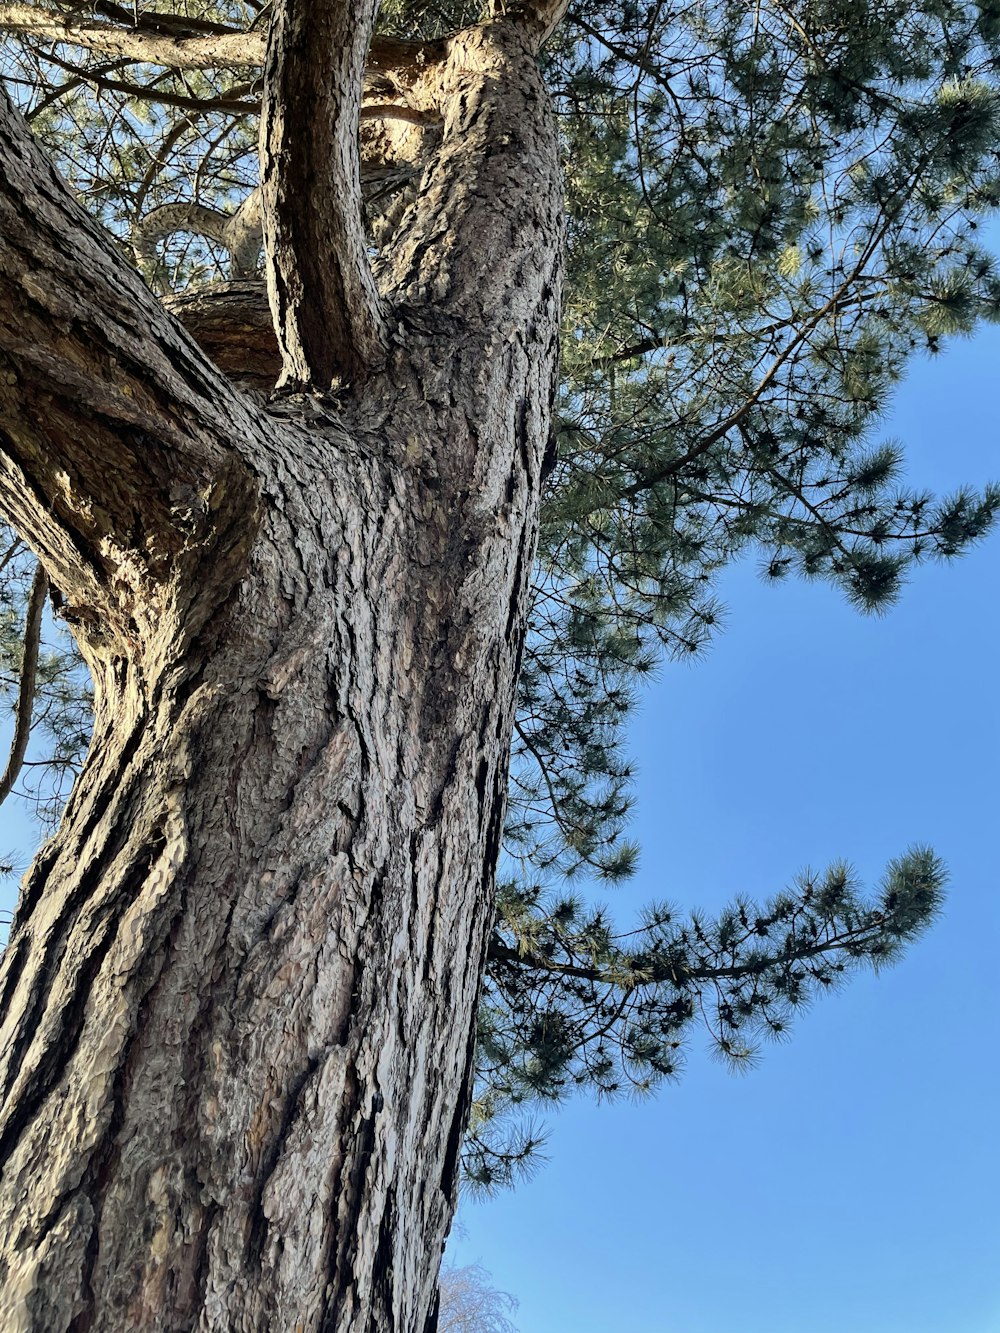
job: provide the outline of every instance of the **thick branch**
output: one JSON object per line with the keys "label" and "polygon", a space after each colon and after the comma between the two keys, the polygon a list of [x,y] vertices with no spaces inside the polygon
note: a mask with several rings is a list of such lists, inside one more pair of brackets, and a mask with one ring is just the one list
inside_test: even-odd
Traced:
{"label": "thick branch", "polygon": [[119,28],[112,24],[80,18],[26,4],[0,5],[0,30],[23,36],[71,44],[96,54],[113,58],[121,57],[171,68],[204,69],[220,67],[258,67],[263,63],[265,40],[263,32],[234,32],[192,36],[175,36],[159,31],[144,31],[140,28]]}
{"label": "thick branch", "polygon": [[146,8],[142,0],[137,3],[131,0],[125,5],[120,5],[111,0],[63,0],[62,10],[76,9],[84,17],[95,15],[132,29],[181,36],[231,34],[234,30],[233,26],[192,15],[173,13],[159,9]]}
{"label": "thick branch", "polygon": [[517,0],[516,4],[505,0],[493,0],[493,9],[498,18],[515,24],[528,35],[530,43],[535,50],[540,49],[560,24],[569,7],[568,0]]}
{"label": "thick branch", "polygon": [[[230,278],[236,281],[253,278],[257,272],[262,242],[262,192],[257,186],[243,201],[237,210],[231,215],[203,205],[181,201],[165,204],[153,209],[134,224],[132,232],[132,246],[140,266],[148,270],[156,263],[156,242],[178,231],[192,232],[224,247],[230,254]],[[370,205],[374,192],[398,186],[414,175],[417,167],[393,168],[361,159],[361,184]],[[271,316],[265,299],[257,312],[266,323],[262,333],[274,355],[267,360],[276,366],[270,380],[272,386],[281,370]],[[216,300],[213,322],[217,327],[222,316],[222,303]],[[241,291],[239,299],[242,317],[245,294]],[[177,313],[189,308],[183,304],[176,307]],[[205,346],[198,334],[194,333],[196,341]],[[209,352],[216,364],[221,364],[216,356]],[[190,326],[181,314],[182,322],[191,330]],[[220,296],[217,287],[212,295]]]}
{"label": "thick branch", "polygon": [[256,272],[262,241],[262,192],[257,186],[246,198],[227,223],[222,239],[230,254],[231,275],[234,279],[249,278]]}
{"label": "thick branch", "polygon": [[6,768],[0,779],[0,805],[6,800],[19,776],[23,765],[30,734],[37,679],[37,670],[43,613],[49,584],[44,570],[40,563],[36,569],[29,594],[25,619],[24,640],[13,738]]}
{"label": "thick branch", "polygon": [[[234,85],[218,94],[201,96],[177,92],[173,89],[159,86],[165,77],[163,72],[148,84],[108,76],[136,63],[125,58],[90,67],[63,58],[50,51],[44,58],[74,76],[66,84],[52,90],[28,114],[29,122],[55,101],[83,83],[101,90],[120,93],[138,100],[172,106],[205,115],[215,112],[227,112],[235,116],[260,113],[261,100],[253,95],[260,83]],[[378,121],[397,120],[419,125],[436,124],[441,117],[424,107],[414,107],[394,101],[370,101],[362,105],[360,116],[361,121]]]}
{"label": "thick branch", "polygon": [[165,297],[164,304],[223,372],[237,380],[250,383],[267,393],[271,391],[281,371],[281,364],[264,283],[257,279],[217,283],[194,291]]}
{"label": "thick branch", "polygon": [[368,56],[368,70],[405,75],[409,71],[414,78],[423,73],[431,66],[445,60],[447,52],[444,40],[419,42],[408,41],[376,35],[371,41]]}
{"label": "thick branch", "polygon": [[238,279],[252,277],[256,271],[261,244],[261,209],[259,187],[251,192],[236,211],[231,215],[197,203],[180,202],[164,204],[153,209],[134,224],[132,232],[132,246],[141,267],[150,267],[156,264],[156,242],[179,231],[195,233],[223,247],[230,253],[231,278]]}
{"label": "thick branch", "polygon": [[218,503],[250,503],[233,472],[232,431],[253,429],[244,419],[248,409],[165,311],[100,226],[84,211],[37,147],[5,95],[0,95],[0,504],[17,530],[41,553],[71,607],[77,601],[98,610],[110,633],[127,630],[128,619],[142,602],[134,596],[144,574],[165,578],[181,551],[194,552],[205,526],[218,521]]}
{"label": "thick branch", "polygon": [[387,338],[384,309],[371,270],[363,228],[358,135],[364,70],[379,0],[354,5],[345,0],[275,0],[265,69],[260,154],[268,292],[283,362],[282,384],[328,386],[336,379],[357,379],[383,359]]}
{"label": "thick branch", "polygon": [[179,202],[161,205],[147,213],[132,229],[132,247],[140,266],[156,264],[156,242],[180,231],[193,232],[219,244],[226,245],[226,229],[232,219],[227,215],[215,209],[195,203]]}
{"label": "thick branch", "polygon": [[[151,11],[145,13],[101,2],[77,15],[29,4],[0,4],[0,30],[21,37],[70,44],[94,54],[180,69],[259,68],[265,63],[266,31],[263,25],[241,32],[190,18]],[[409,73],[414,79],[445,57],[444,42],[408,42],[386,37],[373,38],[367,58],[370,72],[393,74],[405,85]],[[102,23],[91,16],[96,13],[115,21]]]}

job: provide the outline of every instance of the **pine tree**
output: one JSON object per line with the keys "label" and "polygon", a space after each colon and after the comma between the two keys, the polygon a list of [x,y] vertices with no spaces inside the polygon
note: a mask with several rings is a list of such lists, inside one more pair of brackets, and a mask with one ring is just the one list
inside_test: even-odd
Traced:
{"label": "pine tree", "polygon": [[[890,962],[937,911],[945,873],[930,849],[906,852],[867,897],[845,864],[799,879],[764,905],[738,900],[714,921],[657,904],[621,927],[573,884],[626,878],[638,854],[626,836],[632,777],[621,739],[637,694],[663,657],[702,652],[723,617],[712,586],[727,562],[754,549],[766,576],[832,580],[862,612],[887,610],[920,560],[956,557],[991,527],[1000,490],[935,497],[903,485],[901,449],[878,441],[879,422],[907,360],[998,315],[1000,275],[977,230],[1000,199],[997,5],[809,0],[790,6],[504,3],[193,0],[131,7],[0,4],[7,86],[0,200],[0,499],[12,527],[3,561],[2,679],[19,721],[4,791],[22,788],[28,722],[36,725],[29,793],[50,815],[80,769],[62,824],[27,876],[0,974],[4,1320],[29,1330],[211,1327],[424,1330],[459,1173],[489,1189],[530,1163],[539,1133],[518,1115],[576,1090],[644,1092],[676,1073],[697,1015],[721,1056],[737,1066],[855,967]],[[78,669],[58,626],[70,628],[95,685],[90,752]]]}

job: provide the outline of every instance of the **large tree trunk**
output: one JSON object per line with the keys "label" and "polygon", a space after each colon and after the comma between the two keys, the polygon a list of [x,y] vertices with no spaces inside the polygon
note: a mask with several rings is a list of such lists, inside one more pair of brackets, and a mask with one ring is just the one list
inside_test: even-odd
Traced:
{"label": "large tree trunk", "polygon": [[529,42],[499,24],[454,40],[439,74],[444,143],[379,280],[388,300],[390,344],[384,368],[353,391],[285,395],[265,410],[237,394],[155,302],[74,204],[11,115],[0,154],[0,501],[43,558],[95,675],[95,744],[61,826],[28,875],[0,975],[2,1326],[6,1333],[139,1330],[423,1330],[454,1201],[478,995],[503,810],[508,747],[556,362],[561,214],[554,129]]}

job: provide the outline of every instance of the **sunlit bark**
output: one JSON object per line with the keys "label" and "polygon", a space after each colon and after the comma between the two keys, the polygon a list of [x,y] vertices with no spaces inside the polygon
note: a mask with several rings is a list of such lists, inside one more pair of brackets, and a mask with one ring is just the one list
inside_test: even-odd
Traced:
{"label": "sunlit bark", "polygon": [[455,36],[434,78],[444,141],[375,279],[395,325],[383,362],[334,395],[320,383],[271,402],[243,395],[210,363],[69,196],[6,107],[0,147],[0,500],[44,560],[96,679],[95,742],[60,829],[28,875],[0,973],[0,1326],[35,1333],[248,1329],[423,1333],[431,1317],[438,1262],[452,1212],[505,789],[509,740],[556,367],[562,219],[556,134],[529,40],[502,23]]}

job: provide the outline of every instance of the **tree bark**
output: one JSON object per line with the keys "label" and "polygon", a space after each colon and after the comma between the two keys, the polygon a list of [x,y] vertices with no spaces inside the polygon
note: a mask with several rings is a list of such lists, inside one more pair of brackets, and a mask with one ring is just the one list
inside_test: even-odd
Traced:
{"label": "tree bark", "polygon": [[208,35],[193,33],[197,25],[189,19],[183,21],[190,30],[165,31],[156,21],[160,17],[154,11],[146,15],[136,14],[137,22],[130,17],[130,26],[126,28],[93,19],[94,9],[82,9],[77,15],[32,4],[0,4],[0,30],[33,36],[45,41],[63,43],[114,58],[119,57],[171,68],[253,67],[263,64],[264,34],[260,32],[234,32],[221,29]]}
{"label": "tree bark", "polygon": [[297,1329],[360,1333],[424,1333],[452,1211],[505,790],[508,749],[556,367],[562,221],[556,133],[529,39],[514,26],[497,24],[453,36],[433,79],[444,123],[442,146],[376,276],[397,328],[383,368],[349,391],[284,395],[265,409],[230,386],[80,211],[8,111],[0,151],[0,502],[43,559],[95,675],[95,741],[60,828],[28,874],[0,972],[0,1326],[10,1333]]}
{"label": "tree bark", "polygon": [[[355,380],[384,362],[387,345],[386,311],[372,274],[363,227],[359,137],[361,99],[367,55],[380,0],[275,0],[268,43],[260,133],[260,161],[263,229],[268,293],[283,364],[279,385],[295,387],[311,384],[326,388],[337,379]],[[317,49],[330,53],[326,59],[316,59]]]}

